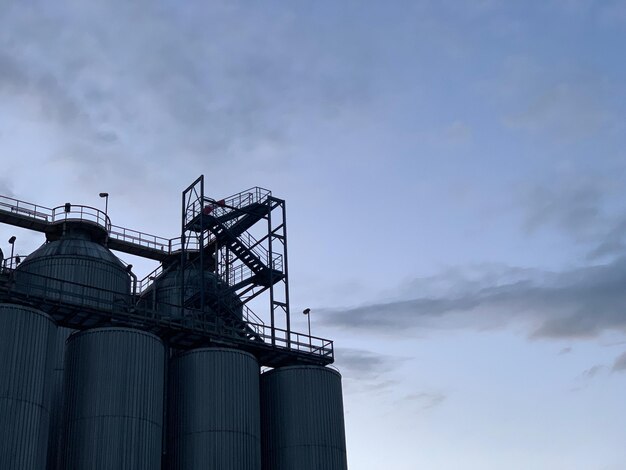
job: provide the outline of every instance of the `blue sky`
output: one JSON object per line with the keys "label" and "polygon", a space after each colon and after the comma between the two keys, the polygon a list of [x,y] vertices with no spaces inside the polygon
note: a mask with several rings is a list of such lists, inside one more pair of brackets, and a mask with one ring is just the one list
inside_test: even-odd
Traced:
{"label": "blue sky", "polygon": [[[109,191],[112,223],[169,237],[178,234],[180,191],[201,173],[206,174],[208,193],[218,198],[258,184],[287,200],[292,309],[298,329],[307,330],[302,308],[312,308],[313,332],[334,339],[344,382],[349,462],[352,469],[498,470],[503,469],[623,470],[626,466],[626,406],[622,396],[626,386],[626,255],[626,141],[626,69],[622,51],[626,38],[626,1],[550,0],[546,1],[278,2],[14,2],[0,0],[0,193],[53,207],[67,201],[102,206],[97,192]],[[38,236],[0,226],[0,241],[18,233],[17,250],[26,255],[42,241]],[[140,275],[152,269],[134,261]]]}

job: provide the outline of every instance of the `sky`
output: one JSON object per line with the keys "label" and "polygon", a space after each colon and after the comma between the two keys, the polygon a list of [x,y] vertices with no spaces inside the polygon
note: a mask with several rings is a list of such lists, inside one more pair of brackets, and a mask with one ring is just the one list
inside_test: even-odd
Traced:
{"label": "sky", "polygon": [[[313,334],[333,339],[343,382],[349,467],[353,470],[626,470],[626,202],[626,61],[626,2],[617,0],[548,0],[542,1],[462,0],[266,2],[212,1],[0,1],[0,194],[48,206],[70,202],[104,208],[98,192],[109,191],[109,214],[114,224],[167,237],[178,236],[181,191],[203,173],[208,195],[219,198],[259,185],[287,201],[291,300],[294,329],[307,330],[303,308],[311,308]],[[44,241],[40,235],[2,225],[0,247],[10,252],[6,238],[17,235],[16,252],[26,255]],[[155,267],[134,260],[140,278]]]}

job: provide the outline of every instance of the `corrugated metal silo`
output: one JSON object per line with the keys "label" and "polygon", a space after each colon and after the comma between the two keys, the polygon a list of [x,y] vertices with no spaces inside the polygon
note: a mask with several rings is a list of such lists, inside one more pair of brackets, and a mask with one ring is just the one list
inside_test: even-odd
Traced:
{"label": "corrugated metal silo", "polygon": [[161,463],[165,351],[161,339],[149,333],[127,328],[100,328],[73,334],[67,341],[64,419],[64,431],[60,453],[60,469],[115,470],[159,470]]}
{"label": "corrugated metal silo", "polygon": [[16,289],[35,295],[40,295],[70,303],[110,310],[114,302],[124,302],[128,300],[130,292],[130,277],[125,267],[117,257],[104,246],[93,240],[89,230],[79,224],[72,224],[60,239],[46,243],[30,255],[20,264],[15,273]]}
{"label": "corrugated metal silo", "polygon": [[172,359],[169,380],[168,434],[170,470],[261,470],[259,389],[259,366],[255,357],[248,353],[232,349],[214,348],[204,348],[180,354]]}
{"label": "corrugated metal silo", "polygon": [[[186,267],[185,272],[185,291],[184,300],[188,301],[199,295],[201,283],[203,282],[206,297],[204,310],[209,319],[213,313],[207,306],[219,297],[221,305],[230,305],[232,310],[240,319],[242,315],[242,308],[238,297],[233,293],[228,291],[228,286],[211,271],[205,271],[201,279],[200,272],[192,267]],[[172,269],[156,279],[154,283],[155,291],[156,310],[165,314],[175,317],[180,316],[181,290],[181,269]]]}
{"label": "corrugated metal silo", "polygon": [[347,466],[341,378],[339,373],[331,369],[319,366],[293,366],[274,369],[261,375],[261,398],[263,449],[263,470],[346,470]]}
{"label": "corrugated metal silo", "polygon": [[46,468],[47,448],[50,416],[49,399],[49,385],[52,368],[52,356],[51,351],[57,326],[48,315],[35,309],[13,304],[0,304],[0,469],[39,470]]}

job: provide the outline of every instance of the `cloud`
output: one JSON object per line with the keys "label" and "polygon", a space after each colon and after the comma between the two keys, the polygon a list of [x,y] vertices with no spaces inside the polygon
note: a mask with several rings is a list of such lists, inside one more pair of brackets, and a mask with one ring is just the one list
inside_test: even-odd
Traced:
{"label": "cloud", "polygon": [[626,252],[626,215],[623,216],[616,219],[612,225],[604,235],[601,242],[589,253],[589,258],[594,259],[605,258]]}
{"label": "cloud", "polygon": [[574,143],[611,129],[619,118],[620,109],[611,96],[620,93],[618,83],[606,79],[606,77],[592,69],[581,67],[579,60],[569,56],[568,51],[563,51],[563,57],[556,61],[551,57],[536,53],[529,55],[511,55],[503,59],[501,71],[491,84],[493,95],[499,105],[503,107],[502,122],[508,129],[550,142],[567,143]]}
{"label": "cloud", "polygon": [[589,380],[593,378],[600,372],[604,369],[604,366],[600,365],[595,365],[590,368],[583,371],[581,375],[583,379]]}
{"label": "cloud", "polygon": [[441,405],[447,399],[447,395],[443,393],[439,392],[421,392],[408,395],[404,398],[405,401],[409,401],[417,404],[420,410],[427,410]]}
{"label": "cloud", "polygon": [[[321,310],[320,320],[333,327],[364,331],[376,335],[416,335],[439,329],[484,329],[505,327],[514,324],[524,325],[532,338],[588,338],[595,337],[608,330],[626,332],[626,258],[619,258],[610,263],[574,269],[557,273],[536,271],[525,271],[512,268],[510,276],[504,268],[501,277],[503,282],[488,275],[488,281],[478,287],[476,281],[468,280],[469,290],[462,285],[448,296],[417,297],[344,309]],[[462,284],[458,277],[454,282]]]}
{"label": "cloud", "polygon": [[345,348],[337,348],[335,352],[336,361],[335,363],[345,378],[361,380],[375,380],[393,370],[403,359],[380,354],[368,350]]}
{"label": "cloud", "polygon": [[554,229],[565,236],[588,249],[587,256],[588,260],[609,259],[626,253],[626,208],[619,201],[625,189],[623,168],[611,168],[611,174],[567,174],[556,178],[550,182],[535,184],[525,192],[519,203],[524,212],[523,228],[528,234],[532,235],[546,229]]}
{"label": "cloud", "polygon": [[594,134],[610,123],[610,111],[600,96],[590,93],[589,90],[596,90],[600,87],[590,84],[576,84],[565,82],[561,82],[544,90],[542,94],[532,97],[528,107],[506,118],[505,122],[512,128],[534,133],[540,133],[549,132],[570,139],[575,139]]}
{"label": "cloud", "polygon": [[588,237],[591,231],[597,230],[600,222],[604,222],[601,206],[604,194],[601,181],[595,180],[588,180],[564,181],[543,185],[535,185],[528,191],[524,200],[525,214],[524,229],[529,232],[533,232],[545,226],[553,226],[576,237]]}
{"label": "cloud", "polygon": [[0,177],[0,195],[2,195],[12,197],[14,196],[11,183],[6,177]]}
{"label": "cloud", "polygon": [[225,168],[280,168],[288,161],[292,129],[295,122],[305,125],[316,119],[331,120],[345,110],[358,108],[367,97],[368,67],[360,61],[361,40],[341,41],[355,32],[334,27],[323,39],[310,23],[311,18],[285,8],[255,8],[235,2],[196,3],[184,8],[161,3],[112,1],[101,3],[56,2],[52,13],[47,5],[14,4],[3,8],[0,18],[0,96],[5,110],[13,116],[50,127],[56,145],[42,149],[48,160],[75,170],[64,172],[90,184],[112,174],[121,179],[148,178],[157,173],[170,178],[174,160],[193,168],[209,162],[215,172]]}
{"label": "cloud", "polygon": [[613,372],[622,372],[626,371],[626,352],[625,352],[615,359],[612,369]]}

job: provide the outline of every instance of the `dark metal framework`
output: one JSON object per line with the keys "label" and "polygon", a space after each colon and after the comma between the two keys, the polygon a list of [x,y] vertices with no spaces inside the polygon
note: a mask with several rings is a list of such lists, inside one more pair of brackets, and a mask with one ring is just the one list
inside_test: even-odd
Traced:
{"label": "dark metal framework", "polygon": [[[181,237],[169,239],[112,225],[107,213],[85,206],[66,205],[51,209],[0,195],[0,222],[6,223],[46,233],[49,240],[57,238],[67,222],[78,222],[91,228],[106,240],[110,249],[161,261],[160,266],[134,286],[130,297],[121,303],[86,306],[84,298],[92,296],[95,288],[62,281],[60,285],[54,280],[33,282],[28,289],[15,289],[16,262],[9,258],[0,269],[0,300],[17,302],[35,306],[50,313],[60,325],[81,329],[108,324],[138,326],[156,333],[173,346],[183,349],[214,344],[231,345],[254,353],[263,365],[271,366],[291,364],[329,364],[335,360],[332,341],[292,331],[290,323],[286,215],[285,201],[272,196],[270,191],[257,187],[246,190],[221,200],[205,196],[204,177],[200,176],[182,194]],[[180,309],[179,319],[164,316],[154,303],[142,302],[154,281],[167,270],[180,268],[181,304],[171,307]],[[247,305],[263,295],[268,299],[270,325],[266,325]],[[192,269],[200,279],[198,292],[189,298],[187,282]],[[207,308],[217,314],[212,320],[204,314]],[[240,299],[233,306],[232,298]]]}
{"label": "dark metal framework", "polygon": [[[236,317],[233,307],[227,300],[235,294],[245,308],[246,317],[260,321],[259,317],[250,310],[247,304],[262,294],[268,293],[272,345],[276,344],[278,331],[284,332],[283,340],[289,342],[291,330],[289,303],[286,214],[285,201],[274,197],[269,190],[255,187],[220,200],[205,197],[204,176],[201,176],[182,192],[181,247],[180,262],[184,269],[193,269],[199,272],[200,280],[199,302],[193,304],[201,310],[208,306],[226,318]],[[206,292],[205,274],[208,270],[216,274],[211,279],[222,280],[227,289],[212,285],[211,291],[219,293],[217,298],[209,303]],[[181,275],[181,305],[190,305],[189,299],[185,299],[185,275]],[[261,236],[256,237],[251,233],[256,230],[261,232]]]}

